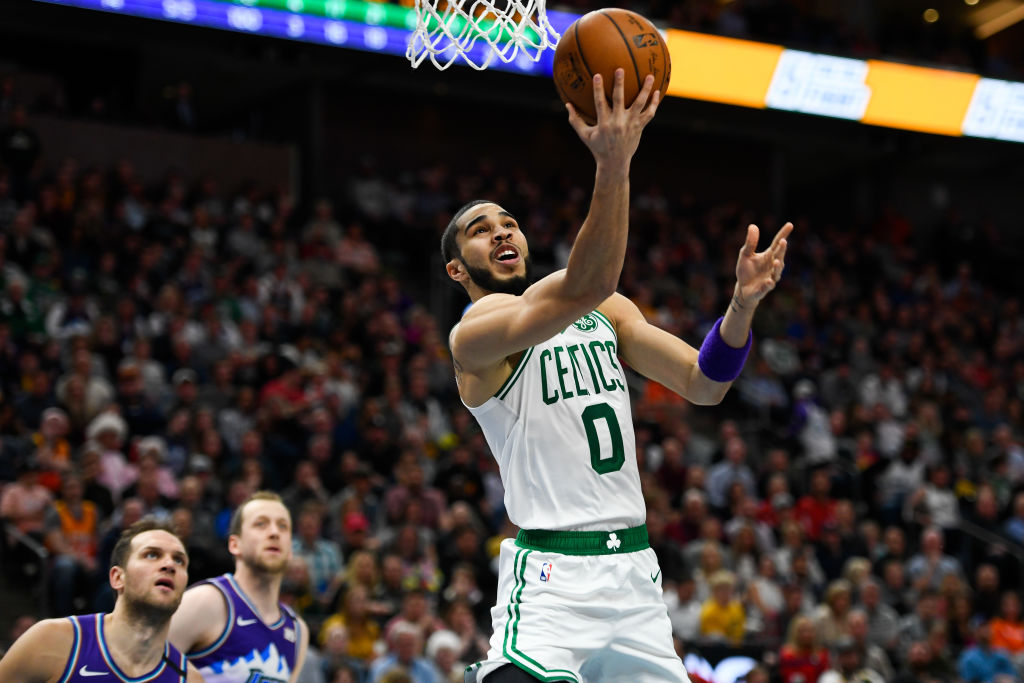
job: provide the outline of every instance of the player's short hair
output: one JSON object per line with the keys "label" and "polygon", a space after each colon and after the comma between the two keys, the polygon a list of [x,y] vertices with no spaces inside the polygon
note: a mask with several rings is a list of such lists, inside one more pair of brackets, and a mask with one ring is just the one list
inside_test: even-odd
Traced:
{"label": "player's short hair", "polygon": [[111,553],[110,568],[117,566],[125,568],[131,551],[131,544],[135,537],[145,532],[158,530],[165,531],[181,541],[180,537],[169,523],[160,521],[152,516],[146,516],[123,530]]}
{"label": "player's short hair", "polygon": [[240,535],[243,522],[243,516],[245,507],[251,502],[261,500],[265,500],[277,502],[283,505],[283,501],[279,494],[271,491],[263,490],[253,493],[238,506],[233,513],[230,521],[229,530],[229,535]]}
{"label": "player's short hair", "polygon": [[474,199],[458,209],[450,221],[442,236],[441,243],[441,250],[445,265],[455,258],[461,258],[461,251],[457,244],[458,220],[470,209],[476,206],[487,203],[494,203],[490,200],[484,199]]}

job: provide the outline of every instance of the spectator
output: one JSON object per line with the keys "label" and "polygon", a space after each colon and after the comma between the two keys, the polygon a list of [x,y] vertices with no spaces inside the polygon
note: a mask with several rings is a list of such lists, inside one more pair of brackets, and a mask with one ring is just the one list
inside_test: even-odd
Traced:
{"label": "spectator", "polygon": [[431,661],[422,655],[423,637],[418,627],[407,622],[397,625],[388,641],[389,645],[387,653],[373,662],[370,668],[369,677],[371,683],[383,682],[387,674],[396,669],[406,672],[412,683],[440,683],[441,676]]}
{"label": "spectator", "polygon": [[868,614],[862,609],[854,608],[847,613],[847,630],[854,645],[863,657],[862,666],[871,670],[881,677],[881,681],[891,681],[895,674],[889,657],[884,649],[880,646],[871,642],[870,637]]}
{"label": "spectator", "polygon": [[735,576],[727,570],[718,570],[710,578],[711,597],[704,602],[701,609],[699,633],[702,639],[713,641],[723,641],[736,645],[743,641],[745,618],[743,606],[734,596],[736,581]]}
{"label": "spectator", "polygon": [[844,637],[835,643],[836,659],[835,667],[827,671],[818,679],[818,683],[885,683],[886,679],[878,672],[865,665],[863,651],[850,637]]}
{"label": "spectator", "polygon": [[1008,683],[1016,678],[1016,672],[1010,659],[1004,651],[992,647],[990,629],[987,624],[980,624],[976,630],[976,644],[963,652],[960,656],[958,663],[958,670],[960,678],[966,683]]}
{"label": "spectator", "polygon": [[81,594],[91,595],[94,581],[98,567],[97,562],[100,518],[98,508],[91,502],[84,499],[84,484],[76,473],[69,473],[65,475],[61,488],[61,495],[47,516],[46,529],[46,546],[55,557],[51,571],[51,576],[54,613],[58,615],[74,614],[82,610],[74,606],[74,599]]}
{"label": "spectator", "polygon": [[456,633],[446,630],[440,630],[431,635],[426,644],[425,650],[426,658],[433,664],[439,675],[439,680],[448,683],[463,683],[467,663],[458,660],[458,656],[461,650],[462,644],[461,640]]}
{"label": "spectator", "polygon": [[942,530],[934,526],[925,530],[921,538],[921,551],[911,559],[907,567],[908,577],[914,590],[921,591],[928,589],[937,590],[946,576],[951,575],[961,578],[962,574],[960,566],[956,559],[943,553],[944,542]]}
{"label": "spectator", "polygon": [[999,615],[988,623],[991,648],[1004,650],[1012,658],[1016,658],[1024,652],[1024,622],[1021,618],[1021,607],[1020,596],[1014,591],[1005,591],[1002,595],[1000,605]]}
{"label": "spectator", "polygon": [[817,638],[826,648],[835,649],[840,640],[849,637],[848,617],[852,602],[852,586],[846,579],[838,579],[830,583],[824,595],[824,603],[818,607],[813,616],[817,633]]}
{"label": "spectator", "polygon": [[319,604],[324,605],[328,603],[332,593],[332,582],[342,567],[342,555],[336,542],[322,537],[323,515],[323,507],[314,503],[303,506],[297,516],[295,537],[293,541],[293,552],[295,556],[303,558],[308,566],[315,598]]}
{"label": "spectator", "polygon": [[747,496],[753,496],[756,492],[756,481],[752,471],[746,463],[747,447],[741,438],[737,436],[727,441],[724,447],[725,456],[723,461],[712,467],[708,473],[707,491],[710,504],[717,509],[728,509],[727,493],[734,482],[739,482]]}
{"label": "spectator", "polygon": [[370,596],[366,588],[357,584],[348,587],[342,597],[342,608],[326,619],[320,629],[320,641],[321,649],[325,647],[326,638],[335,625],[341,625],[347,629],[349,646],[346,654],[368,665],[374,659],[378,641],[380,637],[380,626],[373,618],[370,612]]}
{"label": "spectator", "polygon": [[[894,608],[882,600],[882,588],[874,578],[869,578],[861,585],[860,594],[860,607],[867,619],[868,632],[867,639],[870,646],[880,647],[887,651],[895,651],[897,647],[899,638],[899,614]],[[871,661],[870,650],[868,650],[868,661]],[[878,671],[888,676],[885,671]]]}
{"label": "spectator", "polygon": [[783,683],[795,683],[815,681],[829,668],[830,660],[828,652],[818,641],[814,624],[810,617],[798,616],[789,625],[787,638],[779,654],[779,671]]}

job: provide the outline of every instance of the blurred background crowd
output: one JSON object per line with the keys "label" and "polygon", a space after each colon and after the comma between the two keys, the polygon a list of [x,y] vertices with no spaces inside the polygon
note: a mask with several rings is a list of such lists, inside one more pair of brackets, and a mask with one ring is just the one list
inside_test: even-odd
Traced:
{"label": "blurred background crowd", "polygon": [[[438,239],[454,208],[480,195],[501,203],[520,218],[539,276],[563,266],[588,206],[591,178],[554,167],[543,177],[517,161],[419,164],[364,155],[328,195],[303,198],[280,186],[233,182],[182,167],[144,178],[145,150],[111,164],[50,154],[12,75],[0,80],[0,510],[7,643],[40,617],[104,610],[112,605],[105,569],[119,531],[147,513],[172,521],[187,544],[192,582],[233,569],[225,541],[231,512],[254,490],[280,492],[294,517],[294,554],[282,593],[314,630],[306,681],[462,681],[462,669],[487,652],[498,543],[515,532],[505,516],[497,467],[481,434],[456,393],[445,337],[465,302],[454,286],[445,289]],[[760,662],[745,680],[791,683],[866,681],[940,682],[1018,680],[1024,677],[1024,311],[1011,277],[987,266],[990,254],[1012,255],[1020,242],[983,216],[951,209],[926,230],[891,206],[853,228],[843,217],[797,216],[785,276],[755,318],[755,345],[745,370],[722,406],[698,408],[633,374],[631,383],[648,530],[662,567],[665,598],[680,653],[702,656],[693,678],[713,679],[713,663],[739,653]],[[742,201],[707,200],[667,183],[634,183],[629,251],[620,286],[651,321],[697,346],[731,296],[736,254],[749,221],[773,235],[780,217],[748,211]],[[163,125],[189,131],[196,116],[187,87],[175,91]],[[716,12],[757,12],[780,3],[734,1]]]}

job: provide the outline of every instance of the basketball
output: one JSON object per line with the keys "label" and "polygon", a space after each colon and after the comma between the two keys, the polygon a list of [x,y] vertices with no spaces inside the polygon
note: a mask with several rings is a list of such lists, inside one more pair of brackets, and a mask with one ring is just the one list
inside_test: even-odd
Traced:
{"label": "basketball", "polygon": [[627,106],[634,101],[648,73],[654,75],[654,88],[664,96],[669,83],[671,67],[668,49],[660,32],[648,19],[632,11],[618,8],[608,8],[593,11],[579,18],[562,35],[556,47],[553,65],[553,79],[559,95],[564,102],[571,103],[582,118],[592,126],[596,121],[592,79],[595,73],[602,74],[605,93],[610,102],[612,96],[615,70],[620,67],[625,70],[624,89],[624,101]]}

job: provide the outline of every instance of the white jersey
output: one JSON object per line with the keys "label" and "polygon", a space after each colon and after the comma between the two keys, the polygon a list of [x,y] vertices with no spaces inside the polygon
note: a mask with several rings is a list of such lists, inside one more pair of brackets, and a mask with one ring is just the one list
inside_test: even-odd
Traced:
{"label": "white jersey", "polygon": [[505,504],[510,520],[522,529],[565,530],[611,530],[634,527],[644,523],[645,510],[635,453],[635,440],[626,378],[617,358],[617,336],[609,320],[597,311],[584,316],[547,341],[527,349],[506,382],[487,402],[469,411],[475,416],[496,459],[505,491]]}

